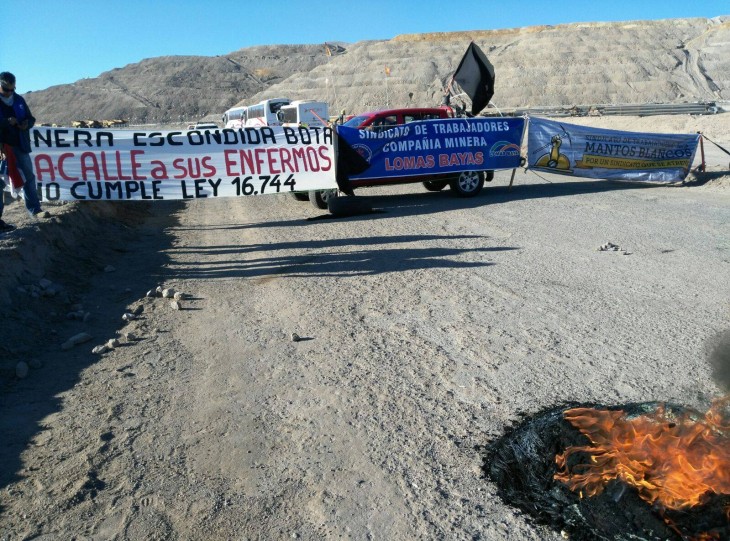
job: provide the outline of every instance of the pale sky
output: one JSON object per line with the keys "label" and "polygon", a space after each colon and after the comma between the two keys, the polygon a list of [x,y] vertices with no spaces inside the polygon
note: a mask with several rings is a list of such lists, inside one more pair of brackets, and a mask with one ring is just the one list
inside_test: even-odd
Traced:
{"label": "pale sky", "polygon": [[514,2],[483,0],[369,0],[330,2],[311,0],[210,0],[206,2],[183,0],[14,0],[4,6],[0,39],[0,71],[11,71],[17,76],[17,87],[20,94],[99,75],[104,72],[149,58],[170,55],[221,55],[255,45],[278,44],[310,44],[339,41],[350,43],[365,40],[389,39],[399,34],[494,29],[579,22],[599,22],[696,17],[708,18],[730,14],[730,3],[726,0],[619,0],[595,2],[564,0],[556,2],[525,0]]}

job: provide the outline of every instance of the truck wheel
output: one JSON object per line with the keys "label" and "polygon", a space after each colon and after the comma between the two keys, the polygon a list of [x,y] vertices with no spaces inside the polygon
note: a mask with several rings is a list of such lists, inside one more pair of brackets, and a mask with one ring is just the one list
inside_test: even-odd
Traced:
{"label": "truck wheel", "polygon": [[333,189],[331,190],[315,190],[309,191],[309,199],[312,204],[315,208],[322,209],[327,209],[328,207],[327,203],[329,199],[337,197],[337,191]]}
{"label": "truck wheel", "polygon": [[488,170],[486,171],[485,180],[487,182],[491,182],[494,178],[494,170]]}
{"label": "truck wheel", "polygon": [[308,201],[309,199],[309,194],[306,192],[288,192],[291,198],[292,198],[297,201]]}
{"label": "truck wheel", "polygon": [[423,184],[425,188],[429,191],[436,192],[440,191],[444,189],[448,183],[448,181],[434,180],[429,181],[424,181]]}
{"label": "truck wheel", "polygon": [[450,182],[450,188],[457,196],[466,198],[476,196],[481,190],[484,184],[484,176],[482,171],[467,171],[461,173]]}
{"label": "truck wheel", "polygon": [[353,196],[345,196],[343,197],[336,197],[328,199],[328,210],[333,216],[340,217],[354,216],[373,212],[372,204],[368,198]]}

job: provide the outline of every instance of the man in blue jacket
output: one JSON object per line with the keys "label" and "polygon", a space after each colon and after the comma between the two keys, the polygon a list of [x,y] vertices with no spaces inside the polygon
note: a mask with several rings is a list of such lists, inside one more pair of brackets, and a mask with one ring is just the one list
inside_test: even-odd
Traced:
{"label": "man in blue jacket", "polygon": [[24,179],[23,189],[26,208],[32,216],[37,216],[43,213],[37,193],[36,180],[33,170],[31,158],[30,129],[35,125],[35,119],[25,101],[21,96],[15,93],[16,79],[12,73],[3,71],[0,75],[0,142],[11,147],[15,157],[18,169],[23,173]]}

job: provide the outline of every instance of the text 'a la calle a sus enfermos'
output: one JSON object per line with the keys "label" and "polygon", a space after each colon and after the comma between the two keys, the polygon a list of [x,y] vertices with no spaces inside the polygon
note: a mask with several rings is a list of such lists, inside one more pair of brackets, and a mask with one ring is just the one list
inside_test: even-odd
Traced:
{"label": "text 'a la calle a sus enfermos'", "polygon": [[[111,184],[118,198],[138,197],[157,199],[163,197],[159,195],[159,184],[180,181],[183,193],[200,193],[198,185],[186,190],[188,181],[209,183],[215,197],[216,187],[223,178],[237,187],[238,196],[264,193],[263,188],[269,178],[269,191],[280,191],[279,182],[294,191],[295,173],[325,172],[333,168],[333,158],[331,154],[332,132],[327,128],[284,128],[275,132],[271,127],[182,132],[126,132],[122,140],[115,139],[115,131],[64,130],[66,129],[34,130],[34,144],[36,151],[32,154],[39,183],[45,183],[50,191],[52,185],[73,183],[72,192],[93,194],[102,189],[90,184]],[[248,189],[252,179],[261,183],[262,191]],[[82,190],[80,184],[89,184]]]}

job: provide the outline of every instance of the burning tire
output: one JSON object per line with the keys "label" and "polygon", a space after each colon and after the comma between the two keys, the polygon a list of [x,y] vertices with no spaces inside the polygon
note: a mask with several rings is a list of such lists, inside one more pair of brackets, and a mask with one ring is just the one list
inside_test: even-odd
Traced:
{"label": "burning tire", "polygon": [[[639,540],[730,539],[730,520],[726,514],[730,504],[730,489],[726,486],[727,458],[730,437],[727,420],[715,405],[706,415],[681,406],[652,403],[641,403],[617,407],[589,406],[552,409],[529,418],[485,448],[484,472],[497,486],[502,500],[530,514],[538,522],[566,532],[571,540],[582,541],[601,539],[616,541]],[[700,465],[710,473],[698,482],[684,480],[686,475],[694,475],[701,470]],[[604,435],[616,443],[614,447],[605,445]],[[670,468],[670,464],[683,466],[679,472]],[[707,460],[720,460],[708,467]],[[687,502],[675,499],[680,494]]]}

